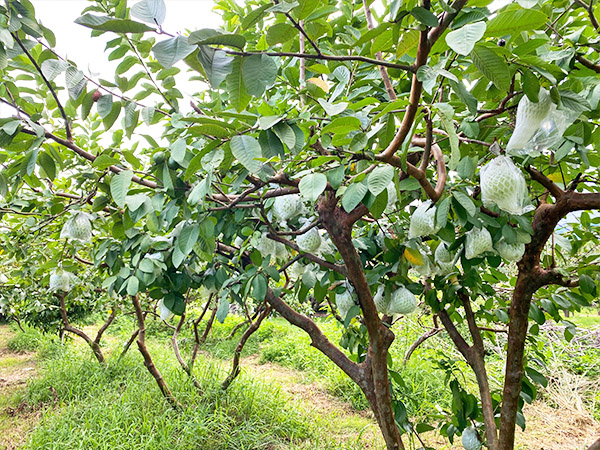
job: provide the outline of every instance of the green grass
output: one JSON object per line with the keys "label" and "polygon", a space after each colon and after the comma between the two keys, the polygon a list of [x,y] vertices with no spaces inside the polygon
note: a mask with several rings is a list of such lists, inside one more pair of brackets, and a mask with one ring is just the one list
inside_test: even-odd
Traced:
{"label": "green grass", "polygon": [[19,331],[7,341],[7,348],[11,351],[16,353],[31,352],[38,350],[42,344],[46,341],[43,334],[38,330],[31,327],[25,326],[23,331]]}
{"label": "green grass", "polygon": [[580,312],[574,313],[571,317],[567,318],[569,320],[579,327],[585,328],[589,328],[600,327],[600,316],[598,313],[598,308],[585,308]]}

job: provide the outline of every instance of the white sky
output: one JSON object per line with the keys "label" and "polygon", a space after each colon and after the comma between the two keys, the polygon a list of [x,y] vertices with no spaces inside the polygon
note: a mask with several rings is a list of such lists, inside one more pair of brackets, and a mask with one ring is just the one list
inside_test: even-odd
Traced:
{"label": "white sky", "polygon": [[[57,50],[61,55],[66,56],[77,64],[80,69],[86,71],[87,67],[91,73],[101,73],[105,77],[112,79],[113,70],[120,61],[109,62],[104,54],[105,41],[116,37],[109,33],[100,37],[92,38],[90,29],[73,23],[75,19],[81,15],[81,11],[91,3],[84,0],[32,0],[38,20],[55,33],[57,40]],[[185,29],[218,28],[221,23],[221,18],[211,10],[215,3],[211,0],[165,0],[167,9],[166,19],[163,25],[165,31],[176,33]],[[129,0],[129,6],[137,2]],[[157,41],[163,37],[157,36]]]}

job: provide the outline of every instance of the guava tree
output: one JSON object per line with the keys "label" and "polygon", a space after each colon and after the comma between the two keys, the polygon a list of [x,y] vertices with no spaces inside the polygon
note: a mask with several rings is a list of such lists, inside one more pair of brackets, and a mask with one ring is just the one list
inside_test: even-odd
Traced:
{"label": "guava tree", "polygon": [[[92,1],[76,22],[107,40],[108,59],[119,61],[113,80],[94,79],[54,50],[54,38],[28,0],[8,0],[0,10],[0,100],[8,112],[0,120],[0,212],[27,249],[32,230],[76,210],[93,214],[93,245],[89,258],[102,282],[89,284],[132,304],[139,325],[138,344],[146,365],[171,403],[179,406],[145,348],[145,316],[153,305],[180,317],[172,342],[183,369],[194,375],[177,348],[177,332],[187,323],[196,327],[201,317],[185,318],[198,290],[203,290],[202,316],[211,307],[221,321],[236,302],[250,322],[240,345],[272,310],[308,333],[313,344],[358,384],[370,405],[389,449],[404,449],[403,434],[417,434],[425,428],[412,423],[396,393],[402,376],[389,369],[389,349],[395,337],[392,326],[417,306],[440,323],[476,377],[479,393],[476,397],[452,375],[451,361],[440,358],[440,366],[448,368],[454,404],[439,429],[451,439],[460,434],[465,448],[513,449],[516,424],[525,425],[521,406],[535,397],[536,385],[547,382],[528,355],[545,319],[563,323],[567,340],[575,330],[562,314],[589,304],[596,294],[598,275],[597,235],[600,203],[598,139],[599,65],[596,54],[598,21],[593,3],[522,0],[491,12],[488,0],[361,2],[306,0],[238,3],[216,1],[224,21],[221,27],[180,34],[161,28],[167,11],[163,0],[145,0],[129,5],[123,0]],[[329,341],[303,306],[312,296],[346,327],[340,344]],[[500,385],[489,379],[486,366],[486,346],[500,335],[507,335],[505,376]],[[11,250],[10,259],[41,269],[47,256]],[[185,66],[196,92],[190,102],[181,92]],[[224,387],[230,383],[238,370],[239,352]],[[6,267],[7,278],[22,276]]]}

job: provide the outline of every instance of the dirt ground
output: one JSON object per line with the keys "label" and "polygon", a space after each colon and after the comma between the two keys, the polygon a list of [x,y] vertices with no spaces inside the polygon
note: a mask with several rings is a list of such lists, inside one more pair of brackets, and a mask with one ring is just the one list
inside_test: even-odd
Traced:
{"label": "dirt ground", "polygon": [[24,442],[28,431],[40,420],[41,410],[34,408],[22,402],[21,395],[29,379],[36,376],[36,370],[37,362],[35,353],[14,353],[7,348],[7,344],[13,334],[8,325],[0,325],[0,450],[14,450],[20,447]]}

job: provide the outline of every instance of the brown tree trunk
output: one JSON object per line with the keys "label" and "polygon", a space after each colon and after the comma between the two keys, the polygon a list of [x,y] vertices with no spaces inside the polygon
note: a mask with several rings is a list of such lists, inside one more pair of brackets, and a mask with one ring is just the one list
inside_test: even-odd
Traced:
{"label": "brown tree trunk", "polygon": [[64,330],[72,333],[80,337],[88,344],[99,363],[103,364],[105,363],[105,359],[99,344],[103,333],[110,324],[114,318],[114,313],[110,315],[108,320],[98,333],[96,340],[92,340],[85,332],[71,325],[67,313],[65,303],[65,293],[61,292],[58,292],[54,295],[59,299],[61,316]]}
{"label": "brown tree trunk", "polygon": [[239,374],[240,370],[239,366],[240,362],[241,354],[246,343],[252,334],[258,330],[262,322],[271,312],[271,306],[263,305],[262,310],[254,322],[250,324],[249,328],[245,331],[236,347],[233,360],[231,372],[223,382],[222,385],[222,389],[226,390]]}
{"label": "brown tree trunk", "polygon": [[145,339],[146,334],[145,323],[145,318],[137,295],[134,296],[132,296],[132,301],[138,323],[139,332],[137,342],[138,348],[144,359],[144,364],[148,371],[154,378],[162,394],[173,408],[181,410],[182,406],[174,397],[157,367],[156,367],[146,346]]}
{"label": "brown tree trunk", "polygon": [[[380,319],[374,303],[370,288],[366,278],[361,260],[352,242],[352,225],[368,211],[364,205],[359,205],[352,213],[347,213],[337,206],[337,200],[333,195],[326,197],[322,197],[317,207],[320,219],[343,259],[347,270],[347,278],[353,286],[359,302],[369,337],[369,347],[367,353],[366,365],[370,371],[375,404],[369,400],[373,409],[377,411],[376,416],[388,450],[404,449],[402,438],[395,421],[395,415],[393,410],[387,362],[388,350],[394,339],[394,334]],[[371,392],[367,397],[372,399]]]}

